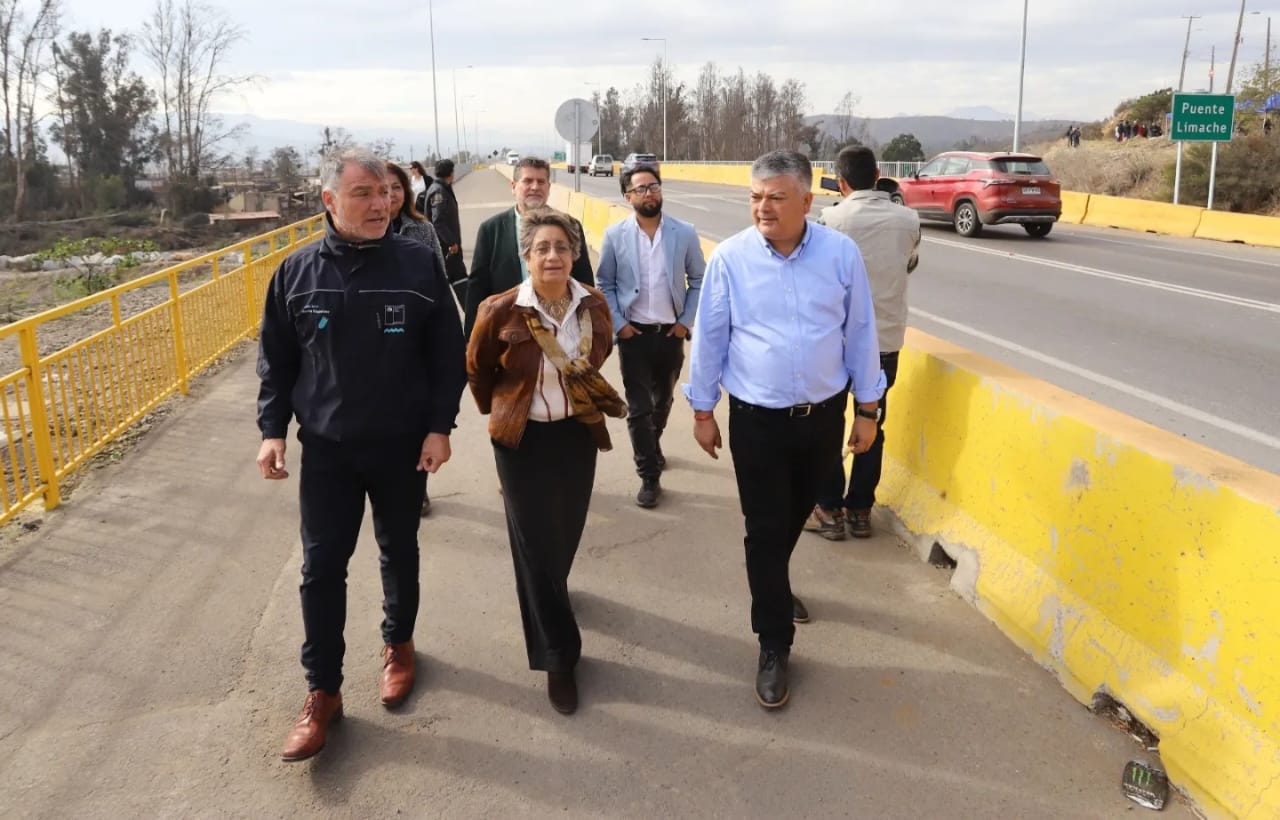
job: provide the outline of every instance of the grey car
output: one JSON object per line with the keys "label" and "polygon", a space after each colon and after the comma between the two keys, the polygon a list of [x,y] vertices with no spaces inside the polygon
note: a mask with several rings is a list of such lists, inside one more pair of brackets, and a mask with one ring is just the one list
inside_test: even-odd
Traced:
{"label": "grey car", "polygon": [[655,154],[649,153],[630,153],[622,163],[621,170],[624,173],[635,168],[637,165],[647,165],[657,168],[660,164]]}

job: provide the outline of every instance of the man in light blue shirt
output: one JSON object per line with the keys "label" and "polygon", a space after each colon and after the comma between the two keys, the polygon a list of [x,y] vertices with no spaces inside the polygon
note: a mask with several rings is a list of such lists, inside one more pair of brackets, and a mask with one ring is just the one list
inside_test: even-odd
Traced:
{"label": "man in light blue shirt", "polygon": [[723,387],[729,394],[729,441],[745,523],[746,562],[752,599],[751,620],[761,648],[755,686],[758,702],[768,710],[783,706],[789,698],[788,661],[794,634],[793,615],[802,610],[790,592],[789,559],[817,496],[818,477],[827,475],[839,458],[848,390],[852,389],[858,408],[849,445],[855,454],[868,451],[877,434],[878,403],[884,391],[873,305],[865,266],[855,243],[844,234],[806,220],[813,200],[810,160],[796,152],[774,151],[753,163],[750,195],[753,226],[721,242],[708,263],[703,280],[685,394],[695,413],[694,435],[700,446],[715,459],[722,442],[714,411]]}

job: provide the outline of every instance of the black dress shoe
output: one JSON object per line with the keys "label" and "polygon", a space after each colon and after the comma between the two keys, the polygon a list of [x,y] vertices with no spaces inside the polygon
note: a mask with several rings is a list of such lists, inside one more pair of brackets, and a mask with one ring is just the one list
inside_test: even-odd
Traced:
{"label": "black dress shoe", "polygon": [[641,488],[637,495],[636,500],[637,505],[644,508],[653,508],[657,506],[661,490],[658,479],[643,479]]}
{"label": "black dress shoe", "polygon": [[572,714],[576,711],[578,704],[578,692],[574,670],[561,672],[548,671],[548,697],[554,709],[558,712],[565,715]]}
{"label": "black dress shoe", "polygon": [[800,624],[809,623],[810,617],[808,610],[800,599],[794,595],[792,596],[793,608],[793,622]]}
{"label": "black dress shoe", "polygon": [[850,534],[855,538],[866,539],[872,537],[873,533],[870,518],[870,509],[862,509],[858,510],[849,510],[847,520]]}
{"label": "black dress shoe", "polygon": [[756,697],[760,705],[766,709],[777,709],[785,705],[789,699],[788,670],[789,655],[772,650],[761,650],[755,687]]}

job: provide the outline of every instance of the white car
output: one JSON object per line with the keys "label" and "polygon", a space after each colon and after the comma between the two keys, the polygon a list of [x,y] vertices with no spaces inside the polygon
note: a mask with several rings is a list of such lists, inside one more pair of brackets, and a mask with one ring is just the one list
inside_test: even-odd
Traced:
{"label": "white car", "polygon": [[507,153],[506,158],[506,165],[513,166],[517,165],[520,159],[520,153],[513,151]]}
{"label": "white car", "polygon": [[588,169],[591,176],[604,175],[612,177],[614,173],[613,166],[614,161],[611,155],[597,154],[591,160]]}

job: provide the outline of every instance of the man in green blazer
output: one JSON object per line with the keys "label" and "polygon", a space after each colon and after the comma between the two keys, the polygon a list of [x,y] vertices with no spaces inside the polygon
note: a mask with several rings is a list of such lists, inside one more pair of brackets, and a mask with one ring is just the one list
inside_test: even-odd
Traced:
{"label": "man in green blazer", "polygon": [[[464,332],[469,338],[481,301],[492,295],[502,293],[521,284],[528,276],[527,268],[518,251],[518,228],[520,215],[529,209],[545,206],[550,192],[550,166],[546,161],[535,157],[523,157],[515,167],[512,188],[516,201],[515,206],[484,221],[479,228],[474,248],[471,273],[466,290]],[[595,286],[594,275],[584,241],[584,251],[573,265],[571,272],[573,278],[589,286]],[[581,237],[582,225],[574,221]]]}

